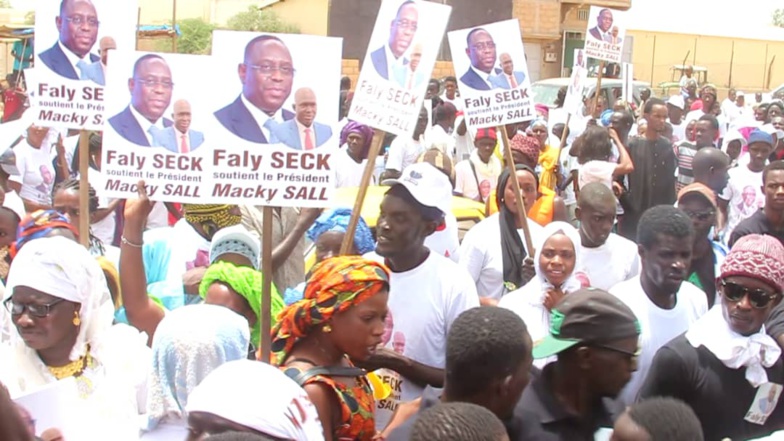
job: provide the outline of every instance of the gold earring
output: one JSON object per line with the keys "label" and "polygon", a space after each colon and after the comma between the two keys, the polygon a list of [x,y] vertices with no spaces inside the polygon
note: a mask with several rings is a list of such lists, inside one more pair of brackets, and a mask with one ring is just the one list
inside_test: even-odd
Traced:
{"label": "gold earring", "polygon": [[323,332],[326,333],[331,333],[332,331],[332,329],[330,325],[328,324],[323,327]]}
{"label": "gold earring", "polygon": [[74,317],[72,321],[73,325],[77,327],[80,326],[81,322],[81,320],[77,311],[74,311]]}

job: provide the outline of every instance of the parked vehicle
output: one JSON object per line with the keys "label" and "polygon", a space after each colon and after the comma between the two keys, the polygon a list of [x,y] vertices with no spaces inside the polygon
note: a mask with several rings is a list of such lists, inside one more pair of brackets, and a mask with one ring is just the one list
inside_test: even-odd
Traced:
{"label": "parked vehicle", "polygon": [[[561,78],[554,78],[538,81],[532,84],[531,89],[535,104],[543,104],[554,109],[558,91],[562,87],[568,87],[570,78],[563,77]],[[611,104],[622,96],[623,79],[603,79],[601,85],[603,97]],[[640,92],[645,88],[650,88],[650,83],[639,81],[634,81],[634,107],[639,106],[640,100]],[[596,78],[587,78],[584,93],[585,97],[593,96],[596,86]]]}

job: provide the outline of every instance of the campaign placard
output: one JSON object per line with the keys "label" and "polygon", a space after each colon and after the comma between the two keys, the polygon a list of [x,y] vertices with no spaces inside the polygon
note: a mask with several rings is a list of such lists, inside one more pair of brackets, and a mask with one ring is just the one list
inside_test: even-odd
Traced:
{"label": "campaign placard", "polygon": [[215,35],[212,51],[222,55],[204,56],[134,52],[118,53],[123,59],[112,68],[107,84],[107,107],[108,123],[104,131],[103,173],[107,176],[106,189],[107,197],[132,197],[139,179],[144,179],[150,199],[162,201],[309,207],[326,207],[334,189],[334,175],[329,166],[330,153],[337,147],[339,134],[334,133],[331,124],[337,121],[337,106],[340,75],[341,39],[295,35],[220,32]]}
{"label": "campaign placard", "polygon": [[530,91],[531,84],[518,19],[498,22],[477,27],[449,32],[448,37],[455,71],[458,77],[461,101],[467,126],[471,130],[525,121],[535,118],[534,104]]}
{"label": "campaign placard", "polygon": [[71,129],[101,130],[104,122],[105,99],[104,88],[107,70],[107,63],[114,50],[133,50],[136,41],[137,1],[93,0],[43,0],[37,2],[35,32],[36,36],[35,53],[36,60],[34,72],[30,77],[26,75],[31,107],[36,123],[45,126],[59,126]]}
{"label": "campaign placard", "polygon": [[583,103],[583,94],[588,72],[586,66],[586,58],[583,49],[574,49],[574,62],[567,92],[564,102],[564,109],[571,115],[575,115],[581,112]]}
{"label": "campaign placard", "polygon": [[409,136],[414,130],[423,102],[427,86],[451,11],[451,6],[423,0],[384,0],[381,5],[355,90],[348,118],[398,136]]}
{"label": "campaign placard", "polygon": [[622,63],[622,75],[623,81],[622,94],[622,98],[625,102],[630,103],[634,103],[634,75],[633,64],[629,63]]}
{"label": "campaign placard", "polygon": [[585,52],[588,57],[615,63],[620,63],[622,58],[623,42],[625,36],[626,28],[623,21],[624,13],[614,9],[591,6],[586,34],[585,47],[584,45]]}

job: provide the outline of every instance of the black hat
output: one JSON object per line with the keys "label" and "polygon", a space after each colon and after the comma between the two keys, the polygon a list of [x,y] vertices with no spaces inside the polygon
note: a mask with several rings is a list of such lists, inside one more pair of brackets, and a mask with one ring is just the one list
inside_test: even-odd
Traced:
{"label": "black hat", "polygon": [[552,309],[550,323],[550,334],[533,347],[533,356],[537,359],[545,358],[559,353],[580,343],[591,344],[604,344],[632,337],[637,337],[640,333],[640,326],[636,317],[629,307],[621,300],[605,291],[594,288],[585,288],[568,295]]}

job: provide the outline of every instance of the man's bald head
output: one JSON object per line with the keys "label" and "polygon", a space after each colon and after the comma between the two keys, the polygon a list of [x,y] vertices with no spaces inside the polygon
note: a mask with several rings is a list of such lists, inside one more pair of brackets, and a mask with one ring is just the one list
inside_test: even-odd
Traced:
{"label": "man's bald head", "polygon": [[502,53],[499,58],[503,72],[508,75],[512,75],[514,66],[511,55],[507,53]]}
{"label": "man's bald head", "polygon": [[110,36],[102,37],[99,43],[99,50],[101,58],[102,65],[107,65],[108,55],[109,52],[116,49],[116,43],[114,39]]}
{"label": "man's bald head", "polygon": [[692,166],[695,182],[701,183],[711,188],[716,192],[720,192],[725,187],[728,180],[728,171],[730,163],[730,159],[728,155],[717,148],[711,147],[704,147],[697,151],[692,161]]}
{"label": "man's bald head", "polygon": [[613,191],[604,184],[597,182],[593,182],[582,187],[579,195],[576,213],[577,218],[580,222],[580,232],[582,245],[588,248],[595,248],[603,245],[607,240],[612,230],[616,217],[616,200]]}
{"label": "man's bald head", "polygon": [[175,127],[182,133],[186,133],[190,125],[192,117],[191,107],[188,101],[183,99],[180,99],[175,102],[173,106],[173,118]]}
{"label": "man's bald head", "polygon": [[316,96],[313,90],[306,87],[298,89],[295,93],[295,102],[294,107],[297,121],[306,127],[310,127],[314,121],[317,111],[317,103]]}

